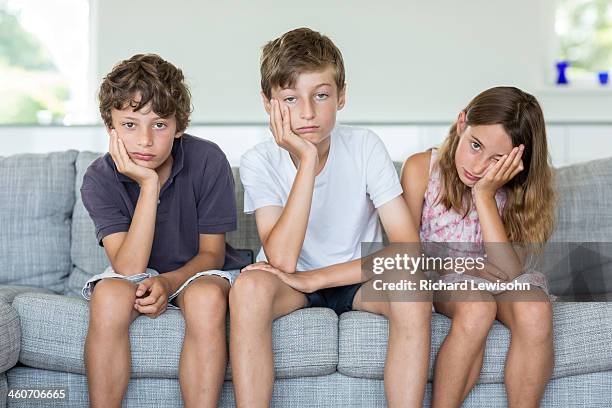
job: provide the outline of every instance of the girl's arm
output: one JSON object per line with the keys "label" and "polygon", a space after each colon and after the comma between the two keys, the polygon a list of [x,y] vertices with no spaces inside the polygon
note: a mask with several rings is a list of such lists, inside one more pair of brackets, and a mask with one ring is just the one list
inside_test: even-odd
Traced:
{"label": "girl's arm", "polygon": [[522,273],[526,253],[520,250],[516,250],[510,242],[499,212],[495,198],[496,191],[504,185],[523,169],[521,158],[524,146],[515,147],[509,155],[504,156],[493,166],[487,172],[483,178],[479,180],[473,188],[475,203],[481,226],[487,259],[488,266],[501,270],[511,280]]}
{"label": "girl's arm", "polygon": [[403,190],[403,197],[407,204],[413,219],[414,224],[418,229],[421,224],[422,211],[425,193],[427,188],[429,177],[429,172],[431,156],[431,150],[411,155],[404,163],[401,174],[401,183]]}

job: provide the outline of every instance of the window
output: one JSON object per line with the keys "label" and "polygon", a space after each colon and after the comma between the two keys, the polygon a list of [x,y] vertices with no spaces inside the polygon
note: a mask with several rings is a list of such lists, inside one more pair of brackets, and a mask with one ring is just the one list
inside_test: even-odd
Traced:
{"label": "window", "polygon": [[[559,61],[568,61],[567,78],[570,83],[579,83],[593,85],[598,84],[600,75],[605,79],[606,73],[612,76],[612,20],[612,3],[608,0],[558,0],[556,13],[555,30],[558,38],[559,50]],[[607,81],[612,83],[612,77]]]}
{"label": "window", "polygon": [[89,0],[57,0],[51,1],[29,0],[0,0],[0,96],[0,124],[63,124],[84,123],[89,121],[93,97],[90,93],[88,84],[89,74]]}

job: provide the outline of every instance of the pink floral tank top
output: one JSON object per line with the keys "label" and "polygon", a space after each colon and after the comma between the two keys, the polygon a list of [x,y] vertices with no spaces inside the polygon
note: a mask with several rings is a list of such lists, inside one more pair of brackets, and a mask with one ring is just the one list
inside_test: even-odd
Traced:
{"label": "pink floral tank top", "polygon": [[[441,185],[440,170],[436,164],[438,156],[437,149],[432,149],[430,163],[430,173],[428,185],[425,193],[421,219],[420,238],[422,242],[448,242],[481,243],[483,241],[481,228],[477,211],[472,198],[472,204],[471,209],[466,217],[452,209],[448,209],[441,203],[437,202],[441,189]],[[506,194],[503,189],[499,189],[496,193],[495,198],[501,216],[506,201]]]}

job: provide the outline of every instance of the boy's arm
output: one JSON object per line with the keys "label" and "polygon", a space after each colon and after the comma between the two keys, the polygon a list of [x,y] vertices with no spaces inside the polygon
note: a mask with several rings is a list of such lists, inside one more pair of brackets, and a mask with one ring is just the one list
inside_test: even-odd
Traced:
{"label": "boy's arm", "polygon": [[[421,212],[429,175],[430,152],[423,152],[412,156],[405,161],[401,176],[401,184],[403,188],[403,194],[380,206],[377,211],[390,243],[419,243],[418,228],[420,224]],[[312,271],[315,290],[323,288],[352,284],[368,280],[372,276],[364,276],[361,270],[362,259],[343,263]],[[414,251],[413,256],[419,256],[418,245],[410,245],[408,249]],[[392,254],[394,250],[388,250]]]}
{"label": "boy's arm", "polygon": [[[272,266],[268,266],[263,263],[253,264],[244,269],[262,269],[273,273],[287,284],[295,289],[306,293],[310,293],[320,289],[348,285],[366,281],[372,278],[372,274],[363,274],[361,266],[363,258],[345,262],[314,270],[297,273],[286,273]],[[410,255],[415,256],[421,255],[418,249],[419,238],[406,204],[400,195],[378,208],[379,215],[387,233],[390,243],[412,243]],[[376,253],[376,256],[393,256],[397,251],[391,246]]]}
{"label": "boy's arm", "polygon": [[177,291],[182,284],[195,274],[204,271],[223,268],[225,257],[225,233],[219,234],[199,234],[199,253],[181,267],[173,271],[161,274],[160,277],[168,282],[168,296]]}
{"label": "boy's arm", "polygon": [[192,276],[199,272],[215,269],[219,269],[223,267],[225,255],[225,234],[200,234],[199,239],[199,253],[180,268],[174,271],[164,273],[144,280],[138,284],[136,291],[136,297],[134,306],[137,311],[150,317],[156,317],[162,313],[166,308],[168,297],[181,287],[182,284]]}
{"label": "boy's arm", "polygon": [[300,252],[304,241],[310,210],[314,187],[315,171],[315,163],[307,159],[300,162],[297,173],[286,203],[284,207],[269,206],[260,208],[255,211],[256,222],[258,231],[268,262],[284,271],[295,271]]}
{"label": "boy's arm", "polygon": [[[403,167],[401,181],[404,191],[403,195],[395,198],[378,208],[379,216],[391,243],[419,243],[419,238],[417,230],[419,220],[428,179],[429,169],[430,152],[423,152],[408,158]],[[366,281],[372,277],[363,274],[361,269],[362,259],[333,265],[319,269],[295,274],[275,273],[286,283],[298,290],[309,293],[324,288],[347,285]],[[410,249],[414,251],[414,256],[419,256],[418,245],[411,245]],[[391,248],[386,251],[392,256],[395,249]],[[266,265],[256,265],[255,267],[267,269]],[[384,250],[376,255],[384,256]],[[270,272],[276,272],[271,267]]]}
{"label": "boy's arm", "polygon": [[159,193],[159,180],[158,175],[154,170],[145,168],[137,165],[130,159],[122,142],[117,136],[116,132],[112,130],[110,139],[109,151],[119,172],[126,175],[140,184],[140,193],[132,220],[128,231],[111,234],[102,239],[107,256],[115,272],[124,275],[133,275],[144,272],[147,268],[153,241]]}
{"label": "boy's arm", "polygon": [[296,175],[285,206],[281,208],[274,206],[263,207],[255,211],[257,228],[267,260],[272,265],[284,271],[295,271],[298,259],[303,245],[309,217],[316,173],[318,165],[318,155],[316,147],[311,143],[299,137],[291,130],[288,107],[280,105],[279,101],[271,100],[270,122],[271,128],[277,144],[298,158],[299,162]]}
{"label": "boy's arm", "polygon": [[[379,207],[378,211],[381,222],[387,234],[390,243],[411,243],[412,245],[407,246],[410,251],[412,256],[419,256],[420,252],[418,248],[419,238],[416,227],[407,205],[402,196],[399,196]],[[312,271],[316,275],[318,275],[318,289],[347,285],[367,281],[373,276],[362,273],[361,267],[363,258],[352,261],[338,264]],[[387,251],[381,250],[376,256],[384,256],[385,252],[389,252],[389,257],[396,252],[393,248]]]}

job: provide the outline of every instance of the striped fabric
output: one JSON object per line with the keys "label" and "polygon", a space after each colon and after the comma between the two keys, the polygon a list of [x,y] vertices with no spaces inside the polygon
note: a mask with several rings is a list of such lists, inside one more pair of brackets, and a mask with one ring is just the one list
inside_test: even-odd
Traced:
{"label": "striped fabric", "polygon": [[[566,377],[580,374],[610,371],[612,368],[612,303],[600,302],[583,303],[557,303],[553,306],[555,358],[554,378]],[[382,379],[388,334],[388,321],[383,317],[364,312],[350,312],[342,314],[339,320],[339,358],[338,371],[346,376],[378,379]],[[486,345],[483,367],[480,378],[480,383],[503,383],[504,365],[509,345],[510,336],[509,330],[499,322],[495,322],[489,334]],[[429,379],[432,380],[435,357],[450,327],[450,321],[446,316],[435,313],[432,322],[432,343]]]}
{"label": "striped fabric", "polygon": [[64,282],[71,271],[70,248],[70,221],[74,204],[74,187],[76,150],[58,153],[40,154],[23,154],[0,158],[0,196],[3,200],[0,209],[0,284],[40,286],[61,293],[64,289]]}
{"label": "striped fabric", "polygon": [[[386,407],[384,392],[383,381],[349,377],[336,373],[327,376],[305,377],[294,379],[280,379],[275,382],[272,407],[333,408]],[[604,372],[554,379],[548,385],[541,406],[543,408],[606,408],[612,406],[612,372]],[[16,367],[7,374],[10,387],[39,388],[53,386],[69,388],[69,399],[59,404],[55,402],[10,400],[9,408],[40,408],[61,406],[66,407],[81,408],[88,405],[87,385],[85,375],[20,367]],[[183,406],[177,379],[132,378],[130,381],[123,405],[128,408],[152,407],[177,408]],[[503,384],[479,384],[471,392],[463,405],[464,408],[507,408],[506,396]],[[224,382],[219,407],[235,407],[235,402],[231,382]],[[431,407],[431,384],[427,385],[424,407]]]}
{"label": "striped fabric", "polygon": [[[83,348],[88,325],[88,303],[81,299],[57,295],[25,293],[16,297],[13,304],[21,320],[22,334],[20,362],[31,367],[84,374]],[[277,378],[290,378],[331,374],[335,371],[338,361],[337,315],[329,309],[312,308],[298,311],[274,321],[273,328],[273,347]],[[184,332],[184,322],[180,310],[168,310],[156,319],[141,316],[131,324],[130,333],[133,377],[178,378],[178,364]],[[228,366],[226,378],[231,379],[231,370]]]}

